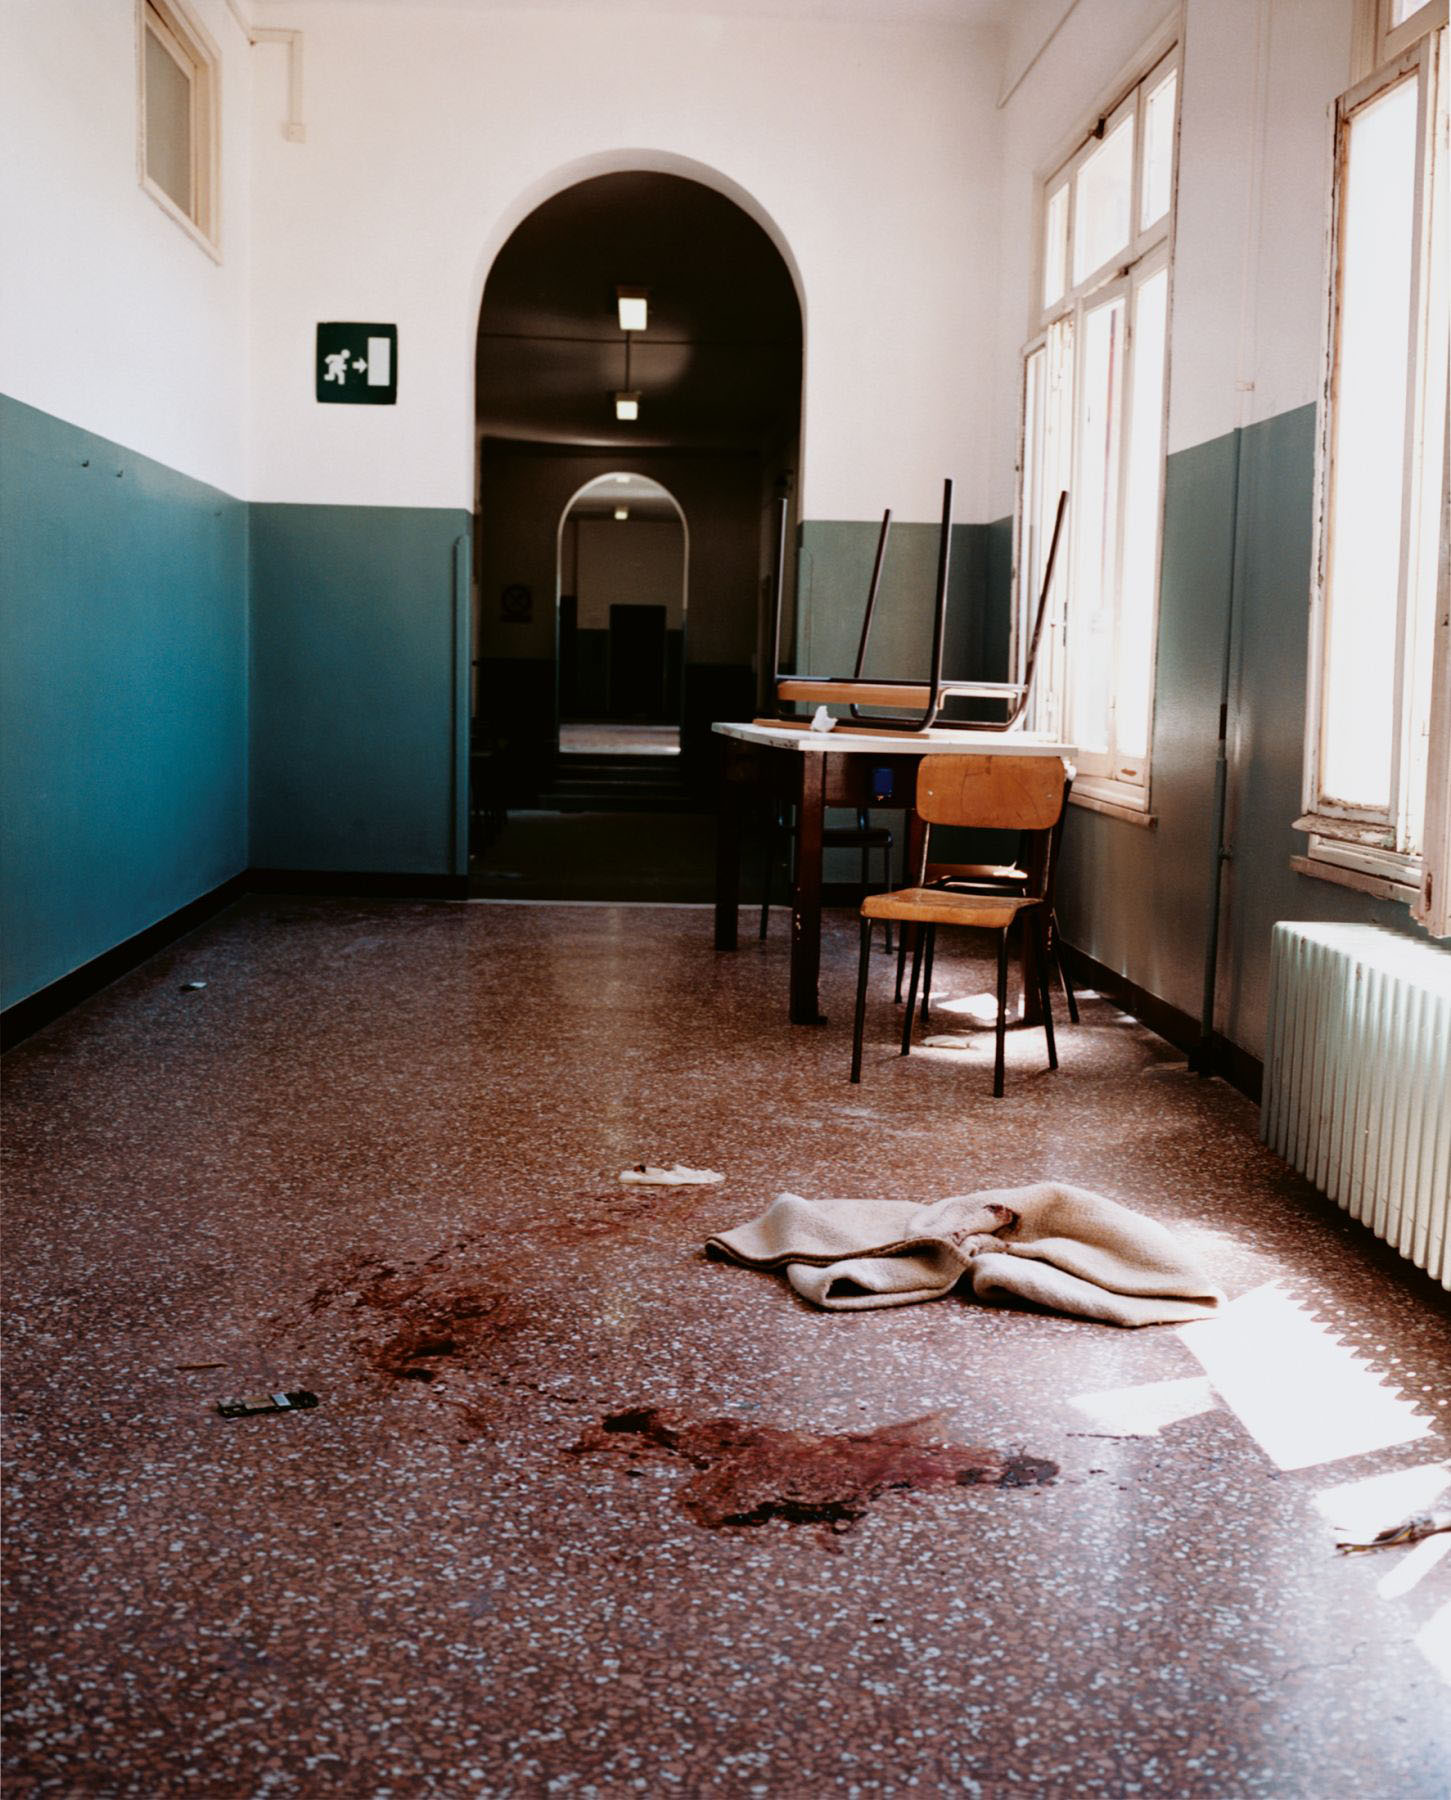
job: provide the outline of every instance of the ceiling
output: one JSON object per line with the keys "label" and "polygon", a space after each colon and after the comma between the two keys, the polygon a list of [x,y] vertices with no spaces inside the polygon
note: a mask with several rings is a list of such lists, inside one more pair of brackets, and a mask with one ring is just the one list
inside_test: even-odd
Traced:
{"label": "ceiling", "polygon": [[[639,172],[604,176],[580,183],[542,205],[510,237],[490,270],[481,311],[477,366],[479,431],[487,435],[554,443],[598,446],[750,449],[796,431],[801,383],[801,315],[790,273],[763,230],[731,201],[711,189],[677,176]],[[614,419],[613,393],[625,387],[625,340],[616,320],[616,287],[643,286],[650,296],[648,329],[631,337],[629,386],[641,392],[640,419],[628,425]]]}

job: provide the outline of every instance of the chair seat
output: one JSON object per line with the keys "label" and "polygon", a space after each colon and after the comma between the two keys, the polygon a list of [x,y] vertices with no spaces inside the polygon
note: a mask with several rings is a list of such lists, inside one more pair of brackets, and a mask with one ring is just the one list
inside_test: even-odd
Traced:
{"label": "chair seat", "polygon": [[1019,913],[1042,904],[1037,898],[958,894],[938,889],[916,887],[867,896],[861,906],[861,917],[1003,930],[1011,925]]}

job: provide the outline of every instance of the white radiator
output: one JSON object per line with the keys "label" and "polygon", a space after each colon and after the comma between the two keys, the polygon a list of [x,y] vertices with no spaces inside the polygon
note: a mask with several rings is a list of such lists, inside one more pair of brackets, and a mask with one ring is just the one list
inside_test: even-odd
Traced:
{"label": "white radiator", "polygon": [[1279,923],[1274,928],[1261,1128],[1262,1139],[1339,1205],[1447,1287],[1451,1289],[1451,951],[1360,924]]}

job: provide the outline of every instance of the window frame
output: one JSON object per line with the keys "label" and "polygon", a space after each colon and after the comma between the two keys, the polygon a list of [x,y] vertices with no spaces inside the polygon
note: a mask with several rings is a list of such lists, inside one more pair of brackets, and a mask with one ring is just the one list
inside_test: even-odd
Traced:
{"label": "window frame", "polygon": [[[204,27],[182,0],[136,0],[137,120],[137,150],[139,186],[215,261],[221,262],[220,205],[220,51]],[[188,129],[191,209],[181,206],[152,176],[148,170],[146,57],[148,36],[153,37],[187,77],[189,84]]]}
{"label": "window frame", "polygon": [[[1041,353],[1043,380],[1052,372],[1051,336],[1066,329],[1071,391],[1067,405],[1070,438],[1065,459],[1071,488],[1081,449],[1082,400],[1078,369],[1086,314],[1118,291],[1124,296],[1124,362],[1117,376],[1120,441],[1116,454],[1115,545],[1107,751],[1078,751],[1074,801],[1145,818],[1149,811],[1167,434],[1169,412],[1174,250],[1183,90],[1183,40],[1177,17],[1136,58],[1093,124],[1065,144],[1037,178],[1029,335],[1022,351],[1019,385],[1018,485],[1014,561],[1014,648],[1018,663],[1037,607],[1036,566],[1042,548],[1031,535],[1042,523],[1035,489],[1043,474],[1031,466],[1028,365]],[[1152,588],[1154,598],[1149,640],[1145,648],[1149,673],[1144,755],[1128,757],[1118,747],[1116,686],[1127,509],[1138,297],[1143,284],[1162,270],[1167,282]],[[1134,122],[1128,239],[1074,282],[1079,171],[1125,119]],[[1072,737],[1066,578],[1060,572],[1073,569],[1078,539],[1073,503],[1038,657],[1040,675],[1029,716],[1033,728]],[[1168,206],[1149,226],[1141,225],[1148,99],[1172,73],[1176,85]],[[1049,210],[1065,192],[1062,244],[1063,291],[1046,301]]]}
{"label": "window frame", "polygon": [[[1397,30],[1420,23],[1417,39],[1346,90],[1331,108],[1329,228],[1315,489],[1315,550],[1311,581],[1302,808],[1294,829],[1307,833],[1307,854],[1291,859],[1297,871],[1361,886],[1412,905],[1415,916],[1440,937],[1451,931],[1446,895],[1451,808],[1451,733],[1436,723],[1451,702],[1448,648],[1445,502],[1447,467],[1443,452],[1437,569],[1426,572],[1435,591],[1424,601],[1425,617],[1409,614],[1409,568],[1416,553],[1425,483],[1413,478],[1426,437],[1428,339],[1445,296],[1434,294],[1429,256],[1447,153],[1440,132],[1445,115],[1448,57],[1438,33],[1444,28],[1446,0],[1431,0]],[[1323,791],[1322,767],[1326,759],[1329,616],[1333,596],[1335,475],[1334,456],[1350,125],[1359,112],[1408,79],[1417,83],[1415,188],[1400,557],[1396,567],[1395,672],[1389,801],[1384,808],[1340,800]],[[1422,655],[1432,660],[1425,757],[1413,742],[1420,720],[1407,703],[1407,680]],[[1377,0],[1377,14],[1389,18],[1389,0]],[[1420,813],[1419,834],[1411,822]]]}

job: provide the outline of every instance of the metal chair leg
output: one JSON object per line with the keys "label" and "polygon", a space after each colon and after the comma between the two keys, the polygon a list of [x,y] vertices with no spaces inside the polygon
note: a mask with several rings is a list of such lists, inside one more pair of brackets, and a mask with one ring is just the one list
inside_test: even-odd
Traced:
{"label": "metal chair leg", "polygon": [[1040,917],[1037,930],[1039,944],[1038,971],[1040,993],[1050,1069],[1057,1070],[1058,1064],[1051,1000],[1051,983],[1049,969],[1050,944],[1047,922]]}
{"label": "metal chair leg", "polygon": [[859,1083],[860,1079],[871,939],[871,920],[862,917],[860,925],[859,965],[855,1009],[852,1059],[850,1079],[852,1083]]}
{"label": "metal chair leg", "polygon": [[1050,915],[1049,926],[1054,963],[1065,994],[1070,1020],[1076,1026],[1079,1022],[1079,1013],[1074,990],[1061,951],[1056,911]]}
{"label": "metal chair leg", "polygon": [[929,1006],[934,964],[936,926],[928,926],[921,1004],[921,1020],[924,1026],[929,1022]]}
{"label": "metal chair leg", "polygon": [[904,1014],[901,1048],[901,1053],[904,1057],[910,1054],[910,1041],[925,943],[930,940],[932,928],[917,925],[908,998]]}
{"label": "metal chair leg", "polygon": [[[892,888],[891,862],[892,854],[892,844],[890,840],[882,846],[883,863],[882,880],[882,892],[890,892]],[[884,921],[884,948],[890,955],[894,948],[894,933],[892,920],[888,919]]]}
{"label": "metal chair leg", "polygon": [[997,1009],[993,1097],[1002,1097],[1004,1088],[1005,1042],[1008,958],[1008,929],[1004,928],[999,935],[997,973]]}

